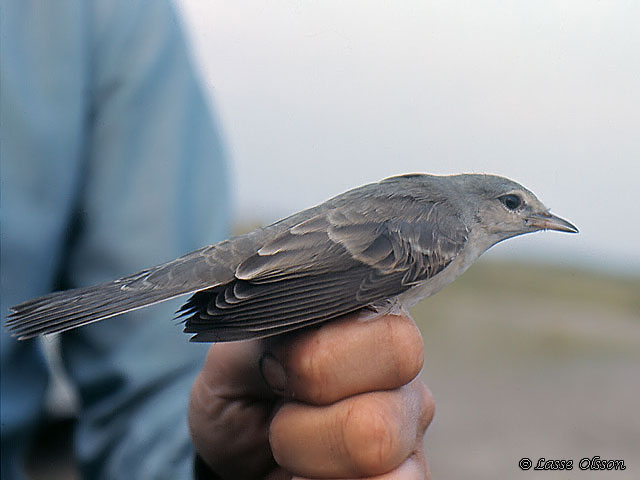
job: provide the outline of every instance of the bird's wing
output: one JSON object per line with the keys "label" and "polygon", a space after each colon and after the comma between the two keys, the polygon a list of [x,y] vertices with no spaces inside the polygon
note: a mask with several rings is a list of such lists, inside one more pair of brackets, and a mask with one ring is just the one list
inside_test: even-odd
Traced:
{"label": "bird's wing", "polygon": [[270,336],[334,318],[399,294],[442,271],[458,254],[466,243],[468,231],[463,223],[445,203],[417,204],[409,198],[396,200],[395,208],[401,207],[402,217],[391,217],[386,210],[387,201],[367,199],[366,209],[354,204],[322,210],[298,223],[293,223],[284,231],[262,245],[257,252],[238,264],[232,281],[197,293],[183,306],[182,315],[192,315],[186,320],[185,333],[195,333],[194,341],[227,341]]}

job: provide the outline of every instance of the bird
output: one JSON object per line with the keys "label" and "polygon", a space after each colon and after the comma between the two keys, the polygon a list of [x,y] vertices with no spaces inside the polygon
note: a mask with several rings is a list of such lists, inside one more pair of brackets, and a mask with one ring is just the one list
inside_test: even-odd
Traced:
{"label": "bird", "polygon": [[195,342],[223,342],[256,339],[282,334],[327,321],[361,310],[372,312],[406,311],[422,299],[433,295],[460,275],[486,250],[505,239],[542,230],[578,233],[578,229],[566,220],[552,214],[532,192],[516,182],[501,176],[485,174],[436,175],[414,173],[391,177],[347,191],[320,204],[253,231],[202,248],[171,261],[107,283],[53,293],[12,307],[6,326],[12,334],[22,340],[45,334],[61,332],[187,294],[192,294],[176,314],[184,322],[184,330]]}

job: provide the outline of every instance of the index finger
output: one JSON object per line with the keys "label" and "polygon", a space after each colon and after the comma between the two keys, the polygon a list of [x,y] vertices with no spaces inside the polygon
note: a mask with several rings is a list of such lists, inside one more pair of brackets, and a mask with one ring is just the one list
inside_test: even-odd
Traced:
{"label": "index finger", "polygon": [[341,399],[364,392],[395,389],[410,382],[420,372],[423,362],[423,342],[418,328],[410,317],[389,314],[373,319],[364,320],[357,313],[327,323],[316,329],[306,330],[286,338],[278,339],[269,348],[262,362],[265,379],[273,386],[268,372],[281,371],[277,387],[282,395],[308,403],[320,405],[329,404]]}

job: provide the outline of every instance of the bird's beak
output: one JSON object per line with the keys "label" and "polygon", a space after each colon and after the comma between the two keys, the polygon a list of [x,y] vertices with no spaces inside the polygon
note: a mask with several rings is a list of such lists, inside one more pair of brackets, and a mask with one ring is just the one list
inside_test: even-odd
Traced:
{"label": "bird's beak", "polygon": [[529,224],[539,229],[548,230],[553,230],[571,233],[578,233],[579,231],[574,225],[567,221],[548,212],[545,212],[540,214],[532,214],[527,219]]}

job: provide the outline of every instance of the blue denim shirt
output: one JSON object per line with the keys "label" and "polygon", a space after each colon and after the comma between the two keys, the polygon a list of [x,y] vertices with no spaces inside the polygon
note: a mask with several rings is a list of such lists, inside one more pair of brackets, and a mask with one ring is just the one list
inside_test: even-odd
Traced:
{"label": "blue denim shirt", "polygon": [[[1,153],[1,291],[3,324],[8,307],[61,286],[75,287],[109,280],[170,259],[225,237],[228,212],[227,168],[220,138],[192,66],[176,14],[168,0],[70,0],[61,2],[2,0],[0,33],[1,65],[0,89]],[[61,334],[62,360],[80,395],[79,421],[76,436],[76,453],[86,479],[174,479],[191,477],[193,455],[186,419],[190,386],[202,363],[208,345],[190,344],[172,315],[178,305],[174,302],[131,313]],[[48,372],[37,341],[17,342],[2,329],[1,362],[2,478],[20,478],[21,453],[28,433],[41,415]]]}

